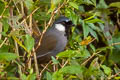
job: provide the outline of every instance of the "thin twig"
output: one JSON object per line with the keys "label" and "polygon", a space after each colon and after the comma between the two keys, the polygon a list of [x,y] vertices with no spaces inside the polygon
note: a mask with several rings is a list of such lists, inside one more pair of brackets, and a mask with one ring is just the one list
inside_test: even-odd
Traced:
{"label": "thin twig", "polygon": [[91,40],[88,44],[89,44],[96,40],[95,38]]}
{"label": "thin twig", "polygon": [[[50,72],[53,72],[48,68],[46,66],[46,70]],[[40,66],[44,68],[45,67],[44,64],[40,64]],[[48,63],[49,63],[49,62],[48,61]]]}
{"label": "thin twig", "polygon": [[91,60],[94,56],[103,51],[99,51],[95,53],[92,54],[94,55],[91,56],[80,65],[84,65],[88,63],[87,62]]}
{"label": "thin twig", "polygon": [[23,24],[26,20],[27,19],[31,16],[30,15],[34,14],[39,8],[40,7],[37,8],[29,15],[25,18],[24,18],[20,24]]}
{"label": "thin twig", "polygon": [[1,31],[2,32],[3,25],[0,21],[0,41],[2,37]]}
{"label": "thin twig", "polygon": [[111,46],[118,45],[120,45],[120,42],[115,42],[117,43],[112,43]]}
{"label": "thin twig", "polygon": [[21,8],[21,12],[23,16],[25,15],[24,10],[24,8],[23,1],[20,2]]}
{"label": "thin twig", "polygon": [[4,13],[8,7],[11,2],[11,0],[8,2],[8,5],[6,5],[3,11],[0,16],[0,19],[3,17]]}
{"label": "thin twig", "polygon": [[62,68],[66,66],[69,61],[67,60],[63,66],[62,67]]}
{"label": "thin twig", "polygon": [[31,14],[29,19],[29,23],[30,35],[32,36],[33,31],[32,30],[32,24],[33,26],[32,21],[32,14]]}
{"label": "thin twig", "polygon": [[13,2],[19,14],[20,14],[20,11],[17,6],[14,0],[13,1]]}
{"label": "thin twig", "polygon": [[[28,69],[31,69],[31,57],[32,56],[28,57]],[[31,51],[29,54],[31,55]]]}
{"label": "thin twig", "polygon": [[[29,20],[29,27],[28,25],[30,32],[29,30],[31,37],[32,35],[32,15],[31,13]],[[30,55],[28,59],[28,67],[30,70],[31,66],[31,52],[29,53]]]}
{"label": "thin twig", "polygon": [[[15,41],[16,53],[18,56],[19,56],[19,51],[17,42]],[[22,72],[21,65],[18,65],[19,70],[20,74],[20,79],[22,79],[22,73],[21,75]],[[20,63],[20,58],[19,57],[17,59]]]}
{"label": "thin twig", "polygon": [[[15,44],[15,49],[16,47],[15,53],[19,56],[19,52],[18,45],[16,41],[17,40],[14,40]],[[12,19],[13,15],[13,8],[11,6],[10,11],[10,16]],[[11,26],[13,31],[15,31],[14,25],[13,25],[11,21]],[[22,70],[20,65],[18,65],[19,71],[21,73],[22,73]],[[22,79],[22,75],[20,74],[20,79]],[[20,60],[18,56],[17,60],[20,61]]]}
{"label": "thin twig", "polygon": [[33,47],[33,53],[35,65],[35,68],[37,76],[37,80],[40,80],[39,74],[39,70],[37,60],[35,49]]}
{"label": "thin twig", "polygon": [[5,38],[3,42],[0,44],[0,49],[2,47],[5,42],[6,42],[7,38]]}
{"label": "thin twig", "polygon": [[44,65],[44,68],[41,70],[40,75],[40,80],[42,78],[42,74],[51,62],[50,60],[45,67]]}
{"label": "thin twig", "polygon": [[[35,69],[36,70],[37,80],[40,80],[40,78],[39,78],[39,68],[38,69],[37,58],[36,57],[35,49],[33,48],[33,57],[34,57]],[[25,23],[26,26],[27,26],[27,27],[24,27],[27,28],[26,30],[28,30],[29,31],[28,27],[29,28],[26,22],[26,20],[32,16],[32,14],[34,14],[39,9],[39,7],[35,9],[34,11],[32,11],[32,13],[22,20],[22,22],[20,23],[20,26],[21,24]],[[24,10],[23,10],[23,6],[21,5],[21,8],[22,8],[22,13],[24,15]],[[30,19],[30,24],[29,25],[32,26],[31,21],[33,21]],[[31,31],[27,33],[30,33],[31,34]],[[23,4],[23,3],[20,3]],[[30,63],[29,63],[30,64]],[[30,66],[30,65],[29,66]]]}
{"label": "thin twig", "polygon": [[54,16],[54,14],[53,14],[50,19],[47,26],[45,24],[45,28],[42,33],[38,44],[36,48],[35,49],[35,50],[38,49],[41,44],[42,38],[47,29],[50,25],[50,23],[51,23]]}
{"label": "thin twig", "polygon": [[115,77],[119,75],[120,73],[120,72],[117,73],[109,77],[108,76],[108,80],[110,80]]}

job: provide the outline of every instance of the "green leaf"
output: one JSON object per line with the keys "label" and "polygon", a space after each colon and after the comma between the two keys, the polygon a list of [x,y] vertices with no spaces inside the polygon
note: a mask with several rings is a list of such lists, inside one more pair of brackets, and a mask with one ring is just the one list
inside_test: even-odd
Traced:
{"label": "green leaf", "polygon": [[54,11],[56,7],[61,1],[62,0],[51,0],[51,7],[48,11],[47,14],[48,14],[53,11]]}
{"label": "green leaf", "polygon": [[4,32],[6,33],[7,32],[9,28],[8,19],[6,18],[2,18],[1,23],[2,21]]}
{"label": "green leaf", "polygon": [[97,4],[97,8],[108,8],[108,7],[104,0],[100,0],[98,6]]}
{"label": "green leaf", "polygon": [[96,49],[94,45],[90,44],[90,47],[93,51],[94,53],[96,50]]}
{"label": "green leaf", "polygon": [[81,49],[77,51],[78,53],[74,56],[77,57],[88,58],[90,56],[90,52],[85,48],[83,48],[83,46],[78,49]]}
{"label": "green leaf", "polygon": [[120,8],[120,2],[114,2],[110,4],[109,7],[115,7]]}
{"label": "green leaf", "polygon": [[93,19],[97,14],[98,13],[94,13],[93,15],[83,20],[86,21]]}
{"label": "green leaf", "polygon": [[21,76],[22,80],[27,80],[27,76],[25,74],[21,74]]}
{"label": "green leaf", "polygon": [[101,65],[101,69],[102,67],[103,69],[105,73],[105,74],[110,75],[112,71],[110,68],[105,65]]}
{"label": "green leaf", "polygon": [[[109,59],[116,63],[120,63],[120,54],[119,56],[120,52],[120,45],[114,45],[113,48],[114,46],[113,51],[113,53],[109,55]],[[120,42],[120,32],[116,33],[113,37],[112,35],[113,39],[113,44],[118,43]]]}
{"label": "green leaf", "polygon": [[90,33],[95,39],[97,39],[98,42],[98,37],[95,31],[90,28],[89,27]]}
{"label": "green leaf", "polygon": [[[120,32],[118,33],[113,36],[112,35],[113,41],[113,45],[115,43],[119,43],[120,42],[120,38],[119,35],[120,37]],[[120,50],[120,45],[114,45],[115,48],[119,50]]]}
{"label": "green leaf", "polygon": [[60,62],[54,58],[56,57],[51,56],[53,64],[58,64]]}
{"label": "green leaf", "polygon": [[25,46],[29,52],[30,51],[31,51],[34,46],[34,38],[29,35],[26,35],[25,38],[25,43],[24,41]]}
{"label": "green leaf", "polygon": [[49,14],[49,13],[54,11],[55,7],[54,8],[52,7],[48,10],[47,14]]}
{"label": "green leaf", "polygon": [[5,6],[4,2],[0,1],[0,16],[3,11],[5,7]]}
{"label": "green leaf", "polygon": [[[109,29],[109,23],[106,20],[105,25],[102,24],[103,24],[98,22],[98,23],[106,39],[107,39],[108,45],[111,45],[113,43],[113,40],[112,40],[112,35],[109,30],[106,30],[106,29]],[[105,28],[106,28],[106,29]]]}
{"label": "green leaf", "polygon": [[15,41],[26,51],[28,52],[28,50],[26,48],[19,39],[16,38],[16,36],[12,36]]}
{"label": "green leaf", "polygon": [[84,39],[88,36],[89,32],[89,28],[88,25],[83,22],[82,23],[83,30],[84,38]]}
{"label": "green leaf", "polygon": [[100,75],[101,77],[100,65],[98,61],[98,58],[94,58],[96,59],[93,59],[88,69],[87,70],[86,72],[85,70],[85,75],[92,76],[96,77]]}
{"label": "green leaf", "polygon": [[113,49],[113,47],[109,46],[105,47],[103,47],[96,49],[99,51],[104,51],[108,49]]}
{"label": "green leaf", "polygon": [[94,4],[90,1],[92,0],[82,0],[85,2],[83,3],[89,5],[90,4]]}
{"label": "green leaf", "polygon": [[96,0],[91,0],[91,1],[94,5],[95,7],[96,5]]}
{"label": "green leaf", "polygon": [[55,72],[54,72],[52,76],[52,80],[63,80],[63,74],[57,71]]}
{"label": "green leaf", "polygon": [[33,74],[28,75],[26,80],[36,80],[36,74],[35,73]]}
{"label": "green leaf", "polygon": [[33,6],[33,2],[34,4],[33,0],[26,0],[24,1],[27,8],[27,9],[32,10]]}
{"label": "green leaf", "polygon": [[89,27],[93,29],[94,30],[101,32],[101,29],[93,24],[94,23],[87,23]]}
{"label": "green leaf", "polygon": [[3,45],[0,49],[0,53],[7,52],[8,52],[9,48],[9,46],[7,45]]}
{"label": "green leaf", "polygon": [[51,0],[51,4],[56,5],[62,1],[60,0]]}
{"label": "green leaf", "polygon": [[97,23],[95,22],[105,23],[101,20],[96,18],[96,19],[87,20],[86,23]]}
{"label": "green leaf", "polygon": [[83,6],[79,6],[79,11],[81,12],[85,12],[85,10]]}
{"label": "green leaf", "polygon": [[69,5],[76,9],[79,9],[79,5],[78,7],[77,3],[73,2],[69,2]]}
{"label": "green leaf", "polygon": [[8,61],[15,60],[18,56],[14,53],[7,52],[5,53],[0,53],[0,61]]}
{"label": "green leaf", "polygon": [[120,77],[115,77],[115,80],[119,80],[120,78]]}
{"label": "green leaf", "polygon": [[50,72],[47,71],[46,76],[47,76],[47,80],[52,80],[52,74],[51,76]]}
{"label": "green leaf", "polygon": [[77,53],[73,50],[67,50],[63,52],[61,52],[56,56],[59,57],[72,57]]}
{"label": "green leaf", "polygon": [[84,68],[78,65],[72,65],[70,66],[66,66],[60,69],[59,72],[67,74],[75,74],[82,73],[84,69]]}

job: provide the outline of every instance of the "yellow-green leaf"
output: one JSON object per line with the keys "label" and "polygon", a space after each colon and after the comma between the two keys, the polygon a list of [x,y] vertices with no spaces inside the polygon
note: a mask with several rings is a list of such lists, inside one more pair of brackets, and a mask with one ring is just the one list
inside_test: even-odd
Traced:
{"label": "yellow-green leaf", "polygon": [[4,61],[10,61],[16,59],[18,56],[14,53],[6,52],[4,53],[0,53],[0,62],[1,60]]}
{"label": "yellow-green leaf", "polygon": [[79,5],[78,7],[77,3],[73,2],[69,2],[69,5],[76,9],[79,9]]}
{"label": "yellow-green leaf", "polygon": [[115,2],[113,3],[112,3],[108,6],[111,7],[115,7],[120,8],[120,2]]}
{"label": "yellow-green leaf", "polygon": [[15,41],[26,51],[28,52],[28,50],[26,48],[19,39],[16,38],[16,36],[12,36]]}
{"label": "yellow-green leaf", "polygon": [[25,42],[24,43],[27,50],[28,51],[30,52],[34,46],[34,38],[32,37],[33,36],[27,35],[25,37]]}

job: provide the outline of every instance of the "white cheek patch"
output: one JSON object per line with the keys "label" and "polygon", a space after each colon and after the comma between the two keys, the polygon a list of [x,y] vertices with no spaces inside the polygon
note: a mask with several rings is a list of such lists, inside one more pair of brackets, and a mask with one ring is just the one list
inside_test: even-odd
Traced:
{"label": "white cheek patch", "polygon": [[60,31],[65,31],[65,26],[64,26],[61,24],[55,24],[55,28]]}

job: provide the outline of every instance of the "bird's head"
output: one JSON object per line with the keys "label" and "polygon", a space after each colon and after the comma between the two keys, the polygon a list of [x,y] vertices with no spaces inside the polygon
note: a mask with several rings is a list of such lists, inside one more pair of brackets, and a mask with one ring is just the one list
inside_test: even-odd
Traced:
{"label": "bird's head", "polygon": [[60,31],[67,31],[73,26],[74,26],[73,22],[68,18],[64,16],[61,16],[57,19],[56,19],[55,23],[54,21],[55,27],[56,29]]}
{"label": "bird's head", "polygon": [[71,27],[74,26],[75,26],[72,21],[68,18],[64,16],[60,16],[59,18],[55,20],[54,25],[55,29],[57,29],[59,31],[64,32],[67,37],[68,39],[71,33]]}

